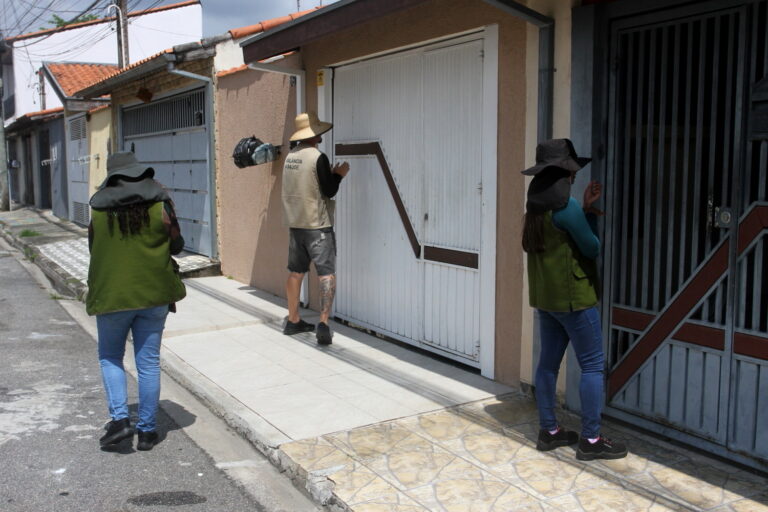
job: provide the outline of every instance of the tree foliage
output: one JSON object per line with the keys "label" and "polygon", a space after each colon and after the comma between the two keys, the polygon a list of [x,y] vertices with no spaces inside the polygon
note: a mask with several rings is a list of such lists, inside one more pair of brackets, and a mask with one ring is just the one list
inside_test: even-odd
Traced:
{"label": "tree foliage", "polygon": [[[55,14],[53,14],[51,18],[47,23],[53,27],[58,28],[66,26],[71,24],[85,22],[95,20],[100,18],[97,15],[91,14],[86,14],[72,20],[66,20]],[[46,30],[51,27],[41,27],[40,30]]]}

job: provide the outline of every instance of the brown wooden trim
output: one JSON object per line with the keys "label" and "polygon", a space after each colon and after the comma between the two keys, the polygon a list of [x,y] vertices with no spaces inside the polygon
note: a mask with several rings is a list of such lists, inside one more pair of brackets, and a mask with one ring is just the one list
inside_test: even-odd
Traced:
{"label": "brown wooden trim", "polygon": [[293,50],[321,38],[337,32],[350,29],[367,21],[382,17],[421,4],[427,0],[358,0],[347,5],[335,7],[331,5],[320,10],[316,13],[287,24],[283,27],[277,27],[243,46],[243,55],[246,63],[257,61]]}
{"label": "brown wooden trim", "polygon": [[768,361],[768,337],[764,337],[736,332],[734,336],[734,352],[738,354]]}
{"label": "brown wooden trim", "polygon": [[650,314],[635,311],[617,307],[612,308],[612,323],[619,326],[639,331],[644,331],[653,320],[654,316]]}
{"label": "brown wooden trim", "polygon": [[476,269],[479,267],[479,255],[476,253],[467,252],[429,246],[424,246],[424,259],[427,260],[450,264]]}
{"label": "brown wooden trim", "polygon": [[349,144],[336,144],[334,153],[338,156],[376,156],[394,202],[402,223],[412,247],[415,256],[418,260],[421,254],[421,247],[409,218],[403,202],[393,178],[390,168],[383,153],[383,150],[378,142],[369,142],[371,143]]}
{"label": "brown wooden trim", "polygon": [[739,233],[738,250],[740,256],[759,234],[762,230],[768,228],[768,206],[756,206],[739,225]]}
{"label": "brown wooden trim", "polygon": [[[720,350],[724,350],[725,333],[723,329],[687,322],[674,333],[671,337],[672,339],[696,345]],[[612,311],[612,323],[617,326],[640,331],[644,331],[653,321],[655,316],[651,314],[639,312],[622,308],[614,307]]]}
{"label": "brown wooden trim", "polygon": [[696,345],[710,348],[718,350],[725,350],[725,330],[692,323],[685,323],[672,337],[673,339]]}

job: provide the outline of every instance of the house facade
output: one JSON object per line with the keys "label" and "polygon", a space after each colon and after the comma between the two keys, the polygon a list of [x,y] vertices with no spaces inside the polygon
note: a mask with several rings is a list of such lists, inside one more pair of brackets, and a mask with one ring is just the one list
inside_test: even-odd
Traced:
{"label": "house facade", "polygon": [[[338,285],[335,315],[343,320],[479,369],[484,376],[515,385],[532,384],[538,343],[534,312],[527,306],[525,259],[520,244],[527,181],[518,171],[533,163],[537,140],[568,136],[594,162],[579,175],[572,194],[577,198],[592,178],[604,183],[602,319],[607,357],[606,414],[761,469],[768,463],[768,407],[768,283],[766,93],[768,7],[765,0],[689,1],[537,1],[401,0],[384,4],[367,0],[343,0],[309,15],[243,41],[244,59],[275,92],[270,103],[247,87],[247,75],[220,78],[232,88],[218,90],[222,107],[262,138],[289,137],[298,104],[335,123],[335,129],[324,137],[323,150],[334,160],[349,160],[352,168],[337,197]],[[223,273],[282,295],[287,243],[281,221],[280,162],[247,172],[221,168],[219,185],[221,230],[234,234],[220,239]],[[578,367],[570,356],[559,385],[568,406],[578,410]]]}
{"label": "house facade", "polygon": [[[217,183],[215,171],[219,157],[215,140],[215,126],[220,120],[216,105],[219,71],[238,67],[244,63],[238,42],[246,37],[294,19],[310,11],[292,15],[233,30],[221,35],[175,46],[114,72],[78,91],[78,95],[91,101],[105,95],[110,97],[112,119],[111,144],[117,151],[134,151],[139,161],[155,168],[155,177],[168,188],[174,201],[178,218],[188,251],[218,259]],[[231,153],[232,147],[222,151]]]}
{"label": "house facade", "polygon": [[[92,162],[97,156],[89,151],[89,111],[104,103],[100,100],[84,102],[71,93],[100,78],[98,71],[115,65],[105,64],[117,60],[117,39],[113,30],[116,22],[114,16],[21,35],[5,39],[5,52],[3,56],[3,105],[5,126],[10,126],[19,118],[33,112],[55,108],[64,108],[64,128],[55,144],[65,146],[71,157],[63,161],[63,179],[66,185],[52,201],[62,206],[54,209],[56,215],[86,225],[89,220],[89,178]],[[127,13],[129,57],[131,62],[143,59],[169,46],[200,37],[202,32],[202,11],[199,0],[190,0],[179,3]],[[16,172],[33,186],[36,169],[22,166]],[[22,204],[39,206],[40,202],[28,202],[29,197],[21,196]],[[168,32],[166,27],[179,24],[184,30]],[[9,146],[25,145],[24,142],[8,138]],[[40,145],[35,134],[31,134],[31,146]],[[32,191],[32,196],[48,194],[47,190]],[[25,160],[17,160],[21,165]]]}

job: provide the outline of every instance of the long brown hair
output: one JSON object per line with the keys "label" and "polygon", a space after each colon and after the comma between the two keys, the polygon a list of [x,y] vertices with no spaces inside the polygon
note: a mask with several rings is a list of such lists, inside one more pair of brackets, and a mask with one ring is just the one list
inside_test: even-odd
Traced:
{"label": "long brown hair", "polygon": [[151,203],[144,202],[108,209],[108,226],[110,235],[113,235],[114,229],[114,221],[116,218],[122,238],[132,235],[139,234],[142,228],[149,225],[150,221],[149,214],[149,207]]}
{"label": "long brown hair", "polygon": [[522,245],[524,251],[528,253],[537,253],[544,252],[546,248],[545,246],[544,231],[545,214],[536,214],[528,212],[524,216],[523,226]]}

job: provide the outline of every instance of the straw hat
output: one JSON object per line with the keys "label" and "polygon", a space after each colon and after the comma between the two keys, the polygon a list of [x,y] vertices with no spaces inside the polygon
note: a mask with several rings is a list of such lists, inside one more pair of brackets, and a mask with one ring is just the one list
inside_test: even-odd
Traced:
{"label": "straw hat", "polygon": [[295,119],[296,132],[289,138],[291,142],[309,139],[322,134],[333,128],[332,123],[323,122],[318,119],[317,115],[313,112],[306,112],[298,115]]}

